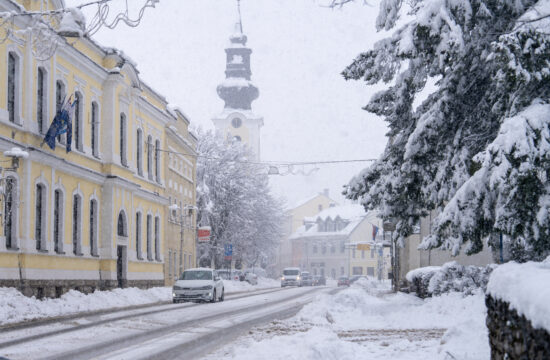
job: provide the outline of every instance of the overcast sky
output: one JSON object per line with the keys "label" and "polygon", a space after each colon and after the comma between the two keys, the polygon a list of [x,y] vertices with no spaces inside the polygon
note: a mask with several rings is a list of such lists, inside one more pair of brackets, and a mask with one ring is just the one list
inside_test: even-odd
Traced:
{"label": "overcast sky", "polygon": [[[253,51],[251,60],[252,80],[260,88],[260,97],[252,105],[254,112],[264,117],[264,126],[261,133],[261,159],[265,161],[318,161],[377,158],[386,144],[386,128],[383,121],[361,109],[376,90],[356,81],[346,82],[339,73],[361,52],[369,49],[381,35],[375,31],[374,23],[379,8],[366,5],[361,1],[333,10],[321,7],[318,0],[241,0],[243,28],[248,38],[248,45]],[[119,47],[136,62],[142,79],[167,98],[170,103],[179,106],[190,117],[192,124],[208,129],[213,128],[211,118],[223,109],[224,102],[216,95],[216,86],[224,79],[225,61],[224,51],[237,18],[236,0],[161,0],[154,9],[147,9],[141,24],[134,29],[121,24],[114,30],[104,29],[93,37],[103,45]],[[369,163],[352,163],[345,165],[319,165],[320,170],[309,176],[292,175],[271,177],[272,188],[276,194],[285,196],[290,205],[328,187],[334,198],[341,201],[342,186]],[[67,6],[82,3],[82,0],[67,0]],[[144,4],[144,0],[132,0],[132,3]],[[125,0],[114,0],[121,5]],[[298,170],[311,171],[311,166],[307,168]]]}

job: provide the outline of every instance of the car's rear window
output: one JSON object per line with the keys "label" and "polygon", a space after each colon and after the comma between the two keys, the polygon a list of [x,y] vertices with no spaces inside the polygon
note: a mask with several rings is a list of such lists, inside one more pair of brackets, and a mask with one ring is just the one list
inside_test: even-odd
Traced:
{"label": "car's rear window", "polygon": [[299,270],[284,270],[283,273],[285,275],[297,275],[299,274]]}
{"label": "car's rear window", "polygon": [[212,280],[212,272],[210,271],[202,271],[197,270],[193,271],[184,271],[180,279],[181,280]]}

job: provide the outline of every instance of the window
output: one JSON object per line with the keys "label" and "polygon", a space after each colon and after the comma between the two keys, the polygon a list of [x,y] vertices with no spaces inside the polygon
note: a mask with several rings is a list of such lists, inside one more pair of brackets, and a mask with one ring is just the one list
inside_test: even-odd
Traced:
{"label": "window", "polygon": [[37,71],[37,111],[36,116],[37,120],[38,132],[42,134],[45,132],[45,119],[47,118],[46,107],[47,102],[46,95],[47,94],[46,87],[46,74],[45,70],[40,66]]}
{"label": "window", "polygon": [[53,227],[54,227],[53,231],[54,249],[56,253],[63,254],[63,244],[62,233],[61,220],[63,217],[63,195],[61,190],[55,190],[54,195],[54,220]]}
{"label": "window", "polygon": [[136,215],[136,255],[138,260],[142,260],[142,254],[141,249],[142,251],[141,243],[142,245],[142,239],[141,224],[142,216],[140,212],[137,212]]}
{"label": "window", "polygon": [[365,251],[363,250],[361,250],[361,258],[364,259],[365,257]]}
{"label": "window", "polygon": [[74,130],[74,140],[76,149],[83,152],[82,135],[82,126],[83,110],[82,112],[83,106],[83,99],[81,93],[76,92],[74,102],[74,120],[73,122],[74,126],[73,132]]}
{"label": "window", "polygon": [[155,142],[155,172],[156,180],[159,184],[161,182],[160,173],[160,142],[161,141],[157,140]]}
{"label": "window", "polygon": [[373,258],[374,258],[375,254],[375,249],[371,249],[370,255],[371,253],[370,257]]}
{"label": "window", "polygon": [[361,267],[353,267],[352,270],[352,274],[355,275],[362,275],[363,273],[363,268]]}
{"label": "window", "polygon": [[158,262],[159,261],[161,260],[160,249],[160,217],[156,216],[158,217],[155,217],[155,243],[155,258]]}
{"label": "window", "polygon": [[374,267],[367,267],[367,275],[370,276],[374,276]]}
{"label": "window", "polygon": [[152,221],[152,217],[151,215],[147,215],[146,224],[146,240],[147,254],[147,258],[150,262],[153,259],[152,254],[152,246],[151,241],[152,233],[151,235]]}
{"label": "window", "polygon": [[345,250],[345,243],[343,240],[340,244],[340,251],[342,254]]}
{"label": "window", "polygon": [[90,215],[89,224],[90,228],[89,232],[90,240],[89,238],[90,246],[90,252],[93,257],[98,255],[97,231],[98,231],[97,227],[98,221],[97,205],[97,201],[92,199],[90,202]]}
{"label": "window", "polygon": [[334,254],[336,250],[335,251],[335,247],[333,243],[330,248],[330,252],[333,254]]}
{"label": "window", "polygon": [[44,185],[40,184],[36,184],[36,188],[35,197],[36,195],[35,204],[35,230],[36,250],[45,250],[45,242],[46,214],[46,191]]}
{"label": "window", "polygon": [[81,247],[81,199],[80,195],[76,194],[73,197],[73,230],[72,228],[73,234],[73,253],[78,256],[82,256]]}
{"label": "window", "polygon": [[98,148],[98,130],[99,124],[98,115],[99,117],[98,110],[98,106],[96,102],[92,102],[91,107],[91,141],[92,155],[96,157],[100,156],[99,155]]}
{"label": "window", "polygon": [[141,129],[137,130],[136,150],[136,154],[137,170],[139,175],[142,176],[143,174],[143,159],[142,161],[143,153],[142,145],[143,139],[143,133]]}
{"label": "window", "polygon": [[326,245],[323,245],[322,248],[322,254],[326,254],[326,249],[327,251]]}
{"label": "window", "polygon": [[19,71],[18,57],[14,52],[9,52],[8,57],[8,86],[7,90],[8,98],[8,112],[9,116],[8,118],[11,123],[16,123],[18,115],[19,89],[19,85],[18,81]]}
{"label": "window", "polygon": [[17,180],[13,177],[7,177],[5,184],[6,188],[5,190],[4,213],[5,218],[4,227],[4,234],[6,241],[6,248],[11,249],[17,249],[16,236],[17,212],[17,198],[18,194],[17,187]]}
{"label": "window", "polygon": [[318,248],[317,245],[313,245],[313,253],[317,253],[318,252]]}
{"label": "window", "polygon": [[232,119],[231,123],[234,128],[239,128],[242,124],[242,120],[239,118],[236,118]]}
{"label": "window", "polygon": [[125,114],[121,113],[120,116],[120,161],[122,166],[127,166],[126,147],[126,126],[127,126],[126,122],[126,118]]}
{"label": "window", "polygon": [[318,206],[318,210],[320,213],[323,209],[323,206],[324,205],[320,204]]}
{"label": "window", "polygon": [[147,139],[147,164],[148,176],[149,180],[153,180],[153,173],[152,164],[153,158],[152,160],[153,152],[152,137],[149,135]]}
{"label": "window", "polygon": [[119,214],[117,224],[117,235],[120,236],[127,237],[127,225],[126,216],[123,210]]}

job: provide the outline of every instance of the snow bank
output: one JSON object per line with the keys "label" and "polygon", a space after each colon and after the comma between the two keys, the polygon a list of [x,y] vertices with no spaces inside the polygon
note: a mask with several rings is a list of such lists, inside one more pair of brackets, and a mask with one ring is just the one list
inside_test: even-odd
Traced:
{"label": "snow bank", "polygon": [[433,273],[438,271],[442,268],[439,266],[426,266],[428,267],[423,267],[412,270],[407,273],[406,276],[407,281],[412,282],[414,278],[422,278],[426,276],[427,275],[433,275]]}
{"label": "snow bank", "polygon": [[248,291],[252,291],[256,290],[276,287],[280,287],[280,281],[268,278],[258,277],[258,281],[257,285],[252,285],[246,281],[242,281],[224,280],[224,287],[226,292],[229,293]]}
{"label": "snow bank", "polygon": [[42,318],[62,316],[83,312],[87,312],[145,304],[171,300],[171,288],[167,287],[159,287],[145,290],[136,288],[116,289],[109,291],[96,291],[90,294],[86,294],[72,290],[63,295],[57,299],[47,299],[39,300],[33,297],[31,298],[25,296],[14,288],[0,288],[0,325],[25,321]]}
{"label": "snow bank", "polygon": [[333,295],[323,294],[302,309],[295,317],[254,330],[248,335],[206,357],[206,359],[229,358],[243,360],[254,359],[311,360],[362,359],[398,359],[402,360],[449,359],[475,360],[488,359],[490,355],[485,319],[486,312],[483,292],[477,291],[474,295],[465,297],[459,293],[450,293],[424,300],[404,293],[388,294],[389,284],[360,279],[350,287]]}
{"label": "snow bank", "polygon": [[[78,291],[71,290],[57,299],[48,299],[39,300],[34,297],[29,298],[25,296],[15,288],[8,288],[2,287],[0,291],[0,325],[9,324],[36,319],[69,315],[73,314],[139,305],[170,301],[172,297],[171,287],[158,287],[144,290],[136,288],[115,289],[108,291],[96,291],[90,294],[85,294]],[[232,293],[276,287],[280,287],[280,282],[272,279],[258,278],[258,284],[254,286],[246,282],[224,281],[225,293]]]}
{"label": "snow bank", "polygon": [[550,333],[550,286],[550,256],[543,262],[529,262],[522,264],[511,262],[502,265],[493,271],[487,287],[487,293],[494,298],[502,300],[506,302],[521,315],[530,320],[533,327],[544,329]]}

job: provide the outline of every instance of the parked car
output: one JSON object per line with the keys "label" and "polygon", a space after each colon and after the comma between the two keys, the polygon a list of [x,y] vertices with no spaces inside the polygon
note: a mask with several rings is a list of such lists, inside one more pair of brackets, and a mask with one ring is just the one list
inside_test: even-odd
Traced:
{"label": "parked car", "polygon": [[358,279],[363,276],[360,275],[354,275],[349,278],[349,283],[351,284],[358,280]]}
{"label": "parked car", "polygon": [[310,273],[306,271],[300,273],[300,282],[299,286],[312,286],[313,284],[313,279]]}
{"label": "parked car", "polygon": [[176,282],[173,287],[173,303],[189,301],[200,302],[210,301],[208,302],[224,301],[224,286],[223,281],[215,270],[207,268],[193,268],[184,271],[181,276]]}
{"label": "parked car", "polygon": [[338,281],[337,285],[340,286],[350,286],[350,281],[348,277],[347,276],[343,276],[339,278]]}
{"label": "parked car", "polygon": [[313,278],[313,285],[316,286],[322,285],[326,285],[326,278],[322,275],[315,275]]}
{"label": "parked car", "polygon": [[258,276],[255,274],[251,272],[245,272],[244,277],[245,275],[245,281],[246,281],[252,285],[257,285],[258,281]]}
{"label": "parked car", "polygon": [[294,267],[291,267],[283,269],[283,273],[281,279],[281,287],[290,286],[296,286],[300,285],[300,268]]}

